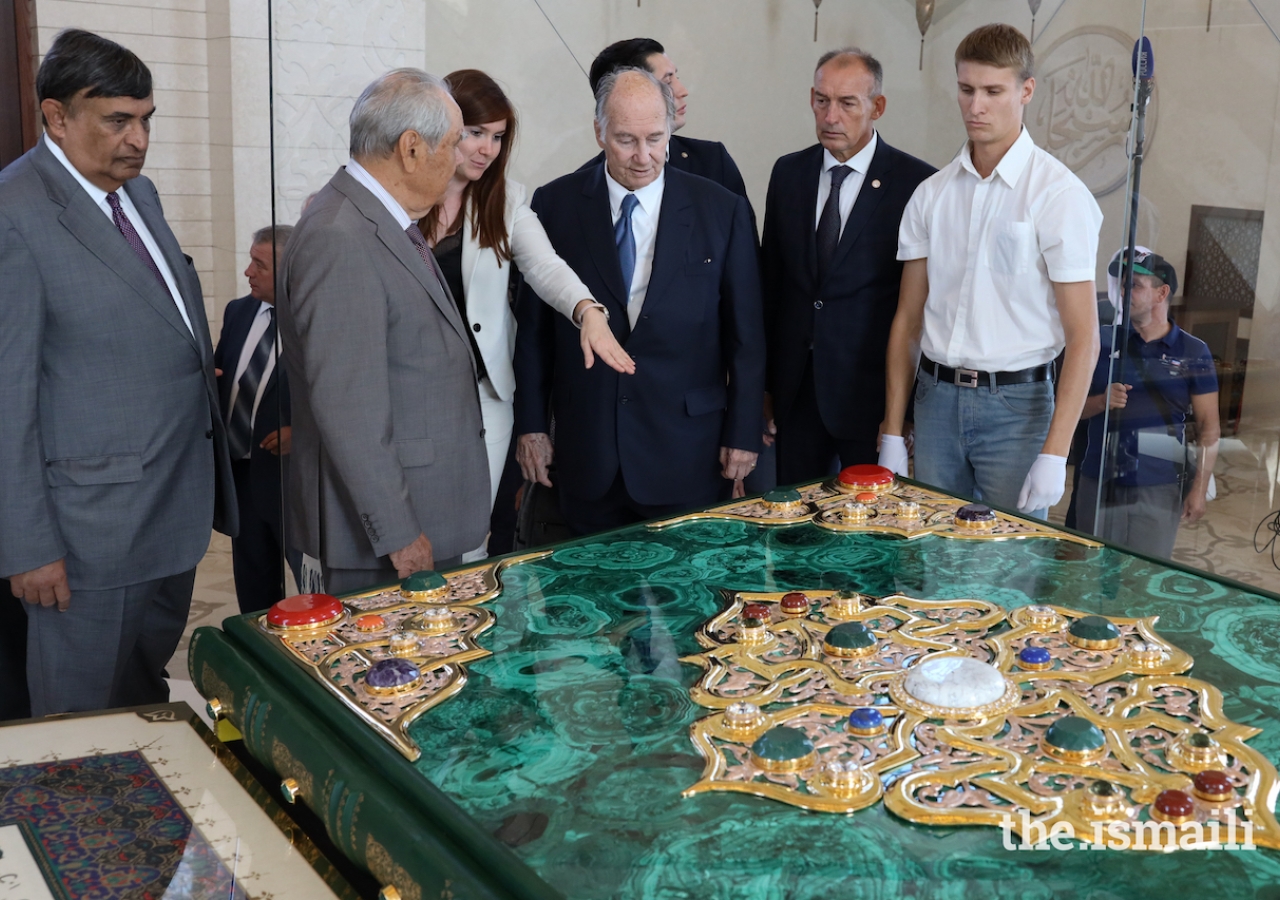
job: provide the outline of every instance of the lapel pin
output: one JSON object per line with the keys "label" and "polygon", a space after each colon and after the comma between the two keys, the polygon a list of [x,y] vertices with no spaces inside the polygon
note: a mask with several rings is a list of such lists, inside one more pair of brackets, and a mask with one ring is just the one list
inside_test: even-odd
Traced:
{"label": "lapel pin", "polygon": [[688,158],[688,152],[683,150],[681,154],[682,158]]}
{"label": "lapel pin", "polygon": [[878,188],[882,185],[879,179],[874,179],[871,183],[872,188]]}

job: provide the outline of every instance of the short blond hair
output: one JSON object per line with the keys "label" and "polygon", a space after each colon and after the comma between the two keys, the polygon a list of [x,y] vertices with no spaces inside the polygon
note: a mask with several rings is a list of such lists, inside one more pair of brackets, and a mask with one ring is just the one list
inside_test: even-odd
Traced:
{"label": "short blond hair", "polygon": [[1001,23],[992,23],[978,28],[968,34],[960,43],[955,52],[955,63],[957,67],[962,62],[970,62],[1014,70],[1022,82],[1034,76],[1034,57],[1030,42],[1025,35],[1013,26]]}

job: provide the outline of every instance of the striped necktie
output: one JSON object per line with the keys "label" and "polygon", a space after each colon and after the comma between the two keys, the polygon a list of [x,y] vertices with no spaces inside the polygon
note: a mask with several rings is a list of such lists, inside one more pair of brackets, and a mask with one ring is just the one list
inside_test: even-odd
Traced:
{"label": "striped necktie", "polygon": [[227,419],[229,452],[232,460],[239,460],[248,456],[251,450],[253,434],[253,409],[261,380],[275,347],[276,329],[275,310],[273,306],[269,310],[270,322],[254,350],[248,365],[238,381],[238,392]]}

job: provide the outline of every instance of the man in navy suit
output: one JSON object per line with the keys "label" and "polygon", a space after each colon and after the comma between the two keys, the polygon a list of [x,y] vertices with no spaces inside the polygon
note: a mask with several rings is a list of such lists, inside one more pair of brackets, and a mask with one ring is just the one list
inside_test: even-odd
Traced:
{"label": "man in navy suit", "polygon": [[[723,144],[719,142],[692,138],[675,134],[685,125],[688,90],[678,76],[678,69],[667,54],[662,44],[652,38],[633,38],[616,42],[600,52],[591,65],[588,76],[593,95],[597,93],[601,80],[610,73],[629,67],[644,68],[672,89],[675,109],[667,161],[670,167],[708,178],[747,200],[747,190],[739,169]],[[603,152],[582,168],[588,168],[604,161]],[[755,220],[752,212],[752,225],[754,230]]]}
{"label": "man in navy suit", "polygon": [[[570,322],[525,289],[518,304],[516,423],[517,455],[526,478],[547,485],[552,451],[548,420],[548,399],[554,411],[562,512],[574,533],[585,534],[709,503],[740,488],[759,451],[764,372],[764,334],[755,243],[746,201],[710,181],[664,165],[676,107],[671,88],[643,69],[626,68],[602,78],[597,94],[596,133],[606,162],[562,177],[536,191],[532,203],[557,253],[571,266],[600,302],[582,301]],[[635,374],[623,374],[605,366],[583,368],[576,325],[588,308],[598,308],[635,363]]]}
{"label": "man in navy suit", "polygon": [[769,347],[768,386],[777,434],[779,484],[790,484],[827,477],[840,465],[873,462],[877,456],[877,432],[884,413],[884,367],[888,336],[897,306],[902,264],[896,260],[897,237],[901,216],[917,185],[936,170],[931,166],[892,147],[878,136],[873,123],[885,112],[881,65],[875,58],[854,47],[825,54],[819,60],[810,97],[819,144],[778,159],[768,187],[762,249],[762,272]]}
{"label": "man in navy suit", "polygon": [[291,434],[287,376],[279,362],[275,322],[275,264],[293,229],[291,225],[262,228],[255,233],[245,274],[249,281],[250,295],[231,301],[224,310],[221,334],[214,356],[218,374],[219,401],[223,420],[227,425],[241,526],[238,538],[233,539],[233,572],[240,611],[247,613],[265,609],[283,597],[283,554],[281,472],[284,458],[290,452]]}

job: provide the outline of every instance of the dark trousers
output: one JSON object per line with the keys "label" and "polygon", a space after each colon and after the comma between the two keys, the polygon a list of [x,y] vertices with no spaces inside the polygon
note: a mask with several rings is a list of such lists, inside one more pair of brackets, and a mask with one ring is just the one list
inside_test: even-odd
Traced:
{"label": "dark trousers", "polygon": [[0,721],[27,718],[31,713],[26,673],[27,647],[27,617],[23,609],[24,601],[13,597],[8,579],[0,579]]}
{"label": "dark trousers", "polygon": [[[559,492],[562,516],[575,536],[583,536],[629,525],[651,519],[667,517],[698,504],[699,498],[690,498],[690,502],[666,505],[652,505],[637,503],[628,492],[620,469],[614,481],[603,497],[593,500],[582,500],[562,488]],[[726,491],[732,491],[732,484],[726,481]],[[713,497],[705,501],[710,504],[718,498]]]}
{"label": "dark trousers", "polygon": [[63,613],[56,608],[24,604],[28,618],[27,673],[33,716],[167,702],[169,695],[165,669],[182,638],[189,612],[196,572],[194,568],[182,573],[133,585],[101,590],[72,589],[69,608]]}
{"label": "dark trousers", "polygon": [[[878,423],[868,423],[862,434],[854,439],[837,438],[829,432],[821,417],[816,396],[812,357],[811,353],[800,386],[785,419],[777,421],[777,484],[789,485],[820,480],[836,474],[841,467],[859,464],[874,464],[878,457],[877,439]],[[847,389],[856,390],[851,384]]]}
{"label": "dark trousers", "polygon": [[[269,521],[260,515],[252,493],[249,460],[239,460],[232,463],[232,468],[239,510],[240,526],[239,535],[232,540],[233,573],[239,607],[242,613],[250,613],[266,609],[283,597],[283,567],[282,556],[284,545],[280,527],[276,522]],[[299,574],[300,555],[291,552],[289,561],[297,582]],[[274,504],[280,504],[278,498],[263,498]]]}

